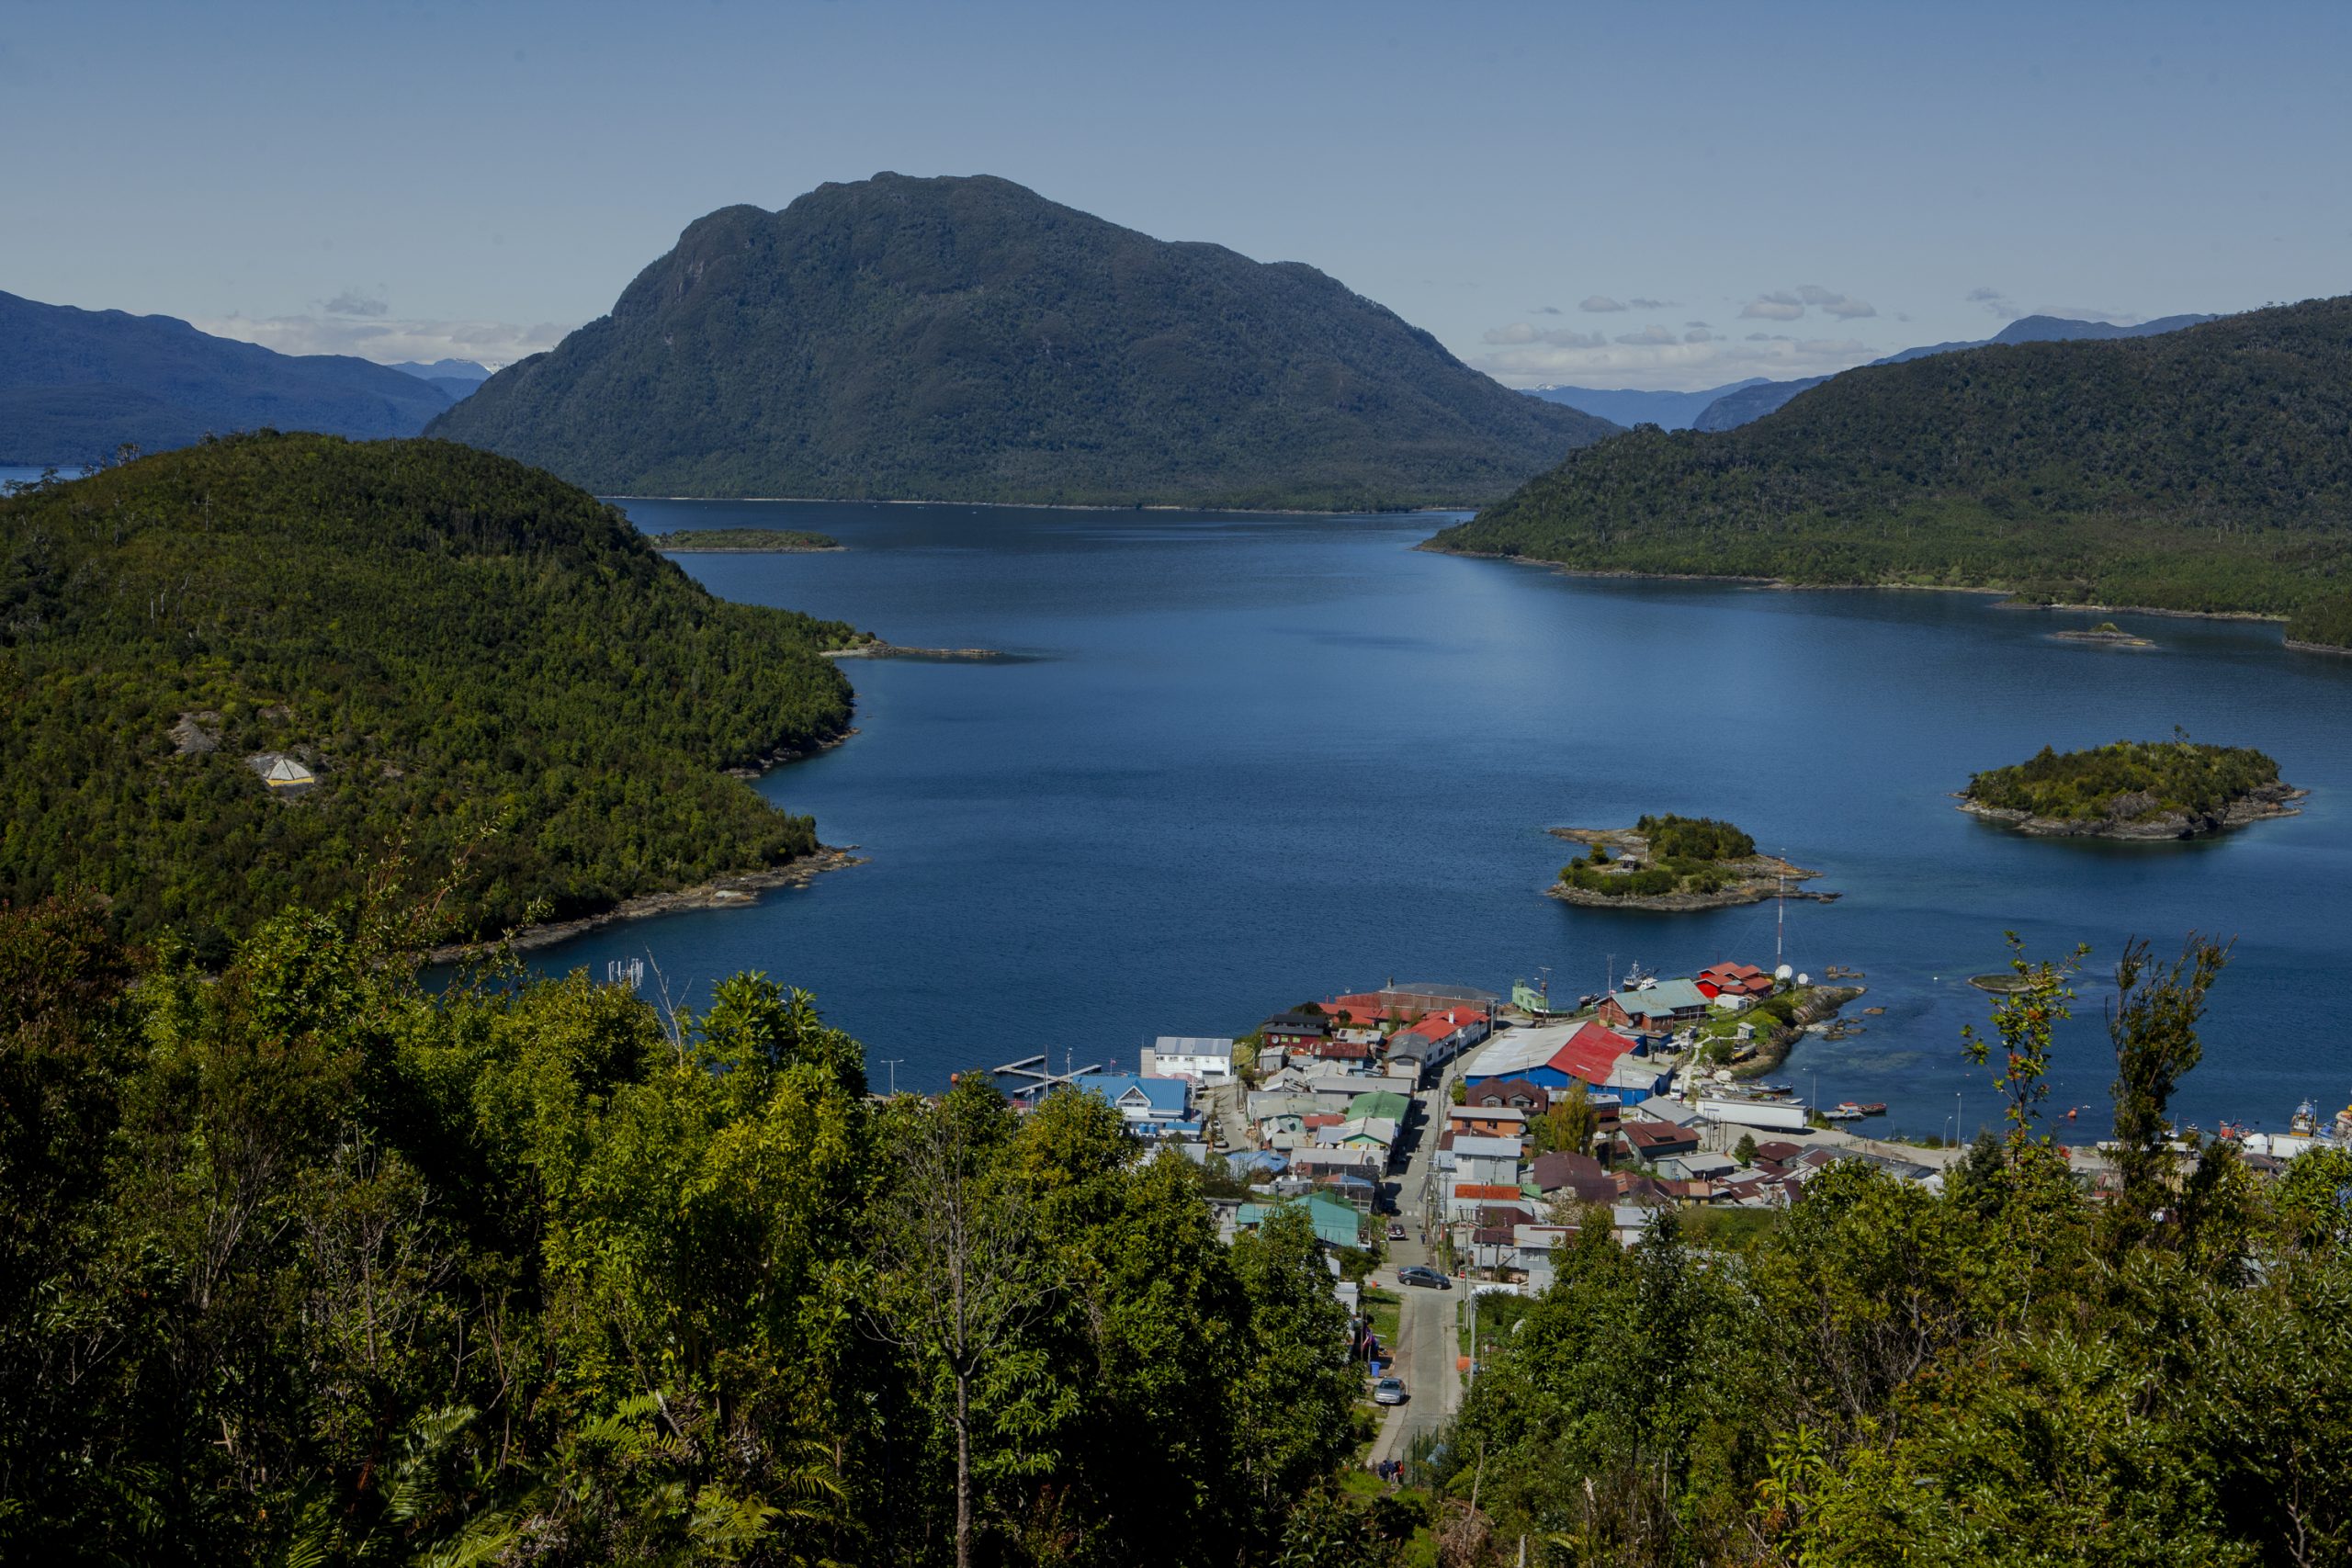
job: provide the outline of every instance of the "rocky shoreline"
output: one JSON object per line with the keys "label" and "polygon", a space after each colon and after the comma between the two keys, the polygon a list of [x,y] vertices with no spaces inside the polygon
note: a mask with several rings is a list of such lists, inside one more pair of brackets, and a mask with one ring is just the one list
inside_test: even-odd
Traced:
{"label": "rocky shoreline", "polygon": [[2153,640],[2106,625],[2098,627],[2064,629],[2050,634],[2053,640],[2098,646],[2136,649],[2149,649],[2156,646]]}
{"label": "rocky shoreline", "polygon": [[864,858],[852,852],[854,847],[820,846],[816,852],[781,866],[726,876],[692,887],[632,897],[605,910],[584,917],[526,927],[500,940],[444,945],[429,952],[426,962],[435,964],[456,963],[506,948],[518,953],[546,948],[616,923],[697,909],[753,907],[763,892],[782,887],[804,887],[823,873],[864,863]]}
{"label": "rocky shoreline", "polygon": [[1758,1039],[1754,1055],[1730,1067],[1736,1081],[1764,1076],[1779,1069],[1810,1024],[1825,1021],[1867,993],[1867,987],[1825,986],[1813,987],[1806,1000],[1793,1010],[1792,1024],[1775,1029],[1770,1035]]}
{"label": "rocky shoreline", "polygon": [[774,769],[839,747],[860,731],[854,727],[845,727],[842,731],[809,743],[787,745],[763,755],[752,764],[730,767],[723,771],[730,776],[746,780],[752,780],[762,777]]}
{"label": "rocky shoreline", "polygon": [[[1760,853],[1738,860],[1717,863],[1720,869],[1736,878],[1716,892],[1614,896],[1555,881],[1547,890],[1547,896],[1581,908],[1633,909],[1655,912],[1695,912],[1758,903],[1777,897],[1828,903],[1839,899],[1839,893],[1787,886],[1821,877],[1822,872],[1799,866],[1780,857]],[[1636,854],[1645,852],[1645,840],[1634,830],[1556,828],[1546,830],[1555,837],[1589,846],[1604,846],[1620,854],[1631,847]]]}
{"label": "rocky shoreline", "polygon": [[2169,811],[2152,817],[2145,816],[2157,803],[2145,794],[2119,795],[2107,802],[2107,814],[2098,818],[2057,818],[2036,816],[2020,808],[1994,807],[1960,795],[1958,809],[1984,820],[2035,837],[2089,837],[2129,841],[2169,841],[2209,836],[2261,820],[2301,814],[2296,804],[2310,793],[2281,783],[2262,785],[2226,805],[2220,812]]}
{"label": "rocky shoreline", "polygon": [[[1974,594],[1997,599],[1996,608],[2043,612],[2086,612],[2168,616],[2181,619],[2283,623],[2290,617],[2278,612],[2182,609],[2151,605],[2037,602],[2018,598],[2014,590],[1990,586],[1883,581],[1861,583],[1810,582],[1778,577],[1733,573],[1670,572],[1578,567],[1542,558],[1500,551],[1465,549],[1442,545],[1433,537],[1414,547],[1419,551],[1471,559],[1487,559],[1552,570],[1564,575],[1585,578],[1708,582],[1804,592],[1885,591]],[[2352,647],[2284,639],[2283,646],[2291,650],[2351,655]]]}

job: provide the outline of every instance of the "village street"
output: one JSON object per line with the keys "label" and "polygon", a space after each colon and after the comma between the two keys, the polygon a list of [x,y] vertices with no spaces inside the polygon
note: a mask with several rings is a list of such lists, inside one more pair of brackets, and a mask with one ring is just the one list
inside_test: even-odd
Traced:
{"label": "village street", "polygon": [[1387,1243],[1387,1258],[1374,1279],[1384,1288],[1396,1291],[1402,1302],[1396,1345],[1388,1348],[1396,1359],[1394,1373],[1404,1380],[1408,1396],[1406,1404],[1388,1408],[1370,1458],[1374,1462],[1404,1458],[1417,1434],[1441,1427],[1459,1405],[1462,1391],[1456,1305],[1464,1292],[1396,1285],[1396,1269],[1413,1264],[1435,1265],[1424,1240],[1442,1219],[1442,1213],[1423,1213],[1423,1205],[1431,1191],[1428,1179],[1447,1100],[1448,1074],[1434,1089],[1416,1096],[1418,1113],[1404,1172],[1396,1179],[1395,1205],[1408,1233],[1406,1239]]}

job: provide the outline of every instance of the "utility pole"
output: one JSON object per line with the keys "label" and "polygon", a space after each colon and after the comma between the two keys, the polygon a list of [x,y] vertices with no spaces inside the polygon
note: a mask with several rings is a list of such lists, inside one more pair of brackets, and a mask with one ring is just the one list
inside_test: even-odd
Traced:
{"label": "utility pole", "polygon": [[890,1098],[895,1098],[895,1068],[904,1058],[897,1059],[881,1059],[885,1065],[890,1068]]}
{"label": "utility pole", "polygon": [[[1784,961],[1785,908],[1785,871],[1777,874],[1776,959],[1776,970]],[[1781,857],[1785,864],[1785,848]]]}

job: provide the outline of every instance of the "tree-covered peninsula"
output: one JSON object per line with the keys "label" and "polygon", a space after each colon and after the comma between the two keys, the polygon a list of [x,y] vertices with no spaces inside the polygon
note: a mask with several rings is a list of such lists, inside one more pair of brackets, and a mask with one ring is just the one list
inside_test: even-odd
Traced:
{"label": "tree-covered peninsula", "polygon": [[1838,895],[1801,891],[1789,886],[1818,877],[1822,874],[1758,852],[1752,836],[1728,822],[1704,818],[1645,814],[1630,829],[1553,828],[1553,835],[1588,846],[1587,852],[1563,867],[1550,895],[1569,903],[1589,907],[1680,912],[1757,902],[1780,893],[1827,902]]}
{"label": "tree-covered peninsula", "polygon": [[1974,774],[1962,795],[1962,810],[2040,836],[2085,836],[2155,840],[2201,836],[2267,818],[2293,814],[2303,792],[2281,781],[2277,761],[2257,750],[2196,743],[2182,738],[2162,742],[2122,741],[2063,754],[2046,747],[2027,761]]}
{"label": "tree-covered peninsula", "polygon": [[1165,242],[1057,203],[1002,178],[882,175],[817,187],[778,211],[732,206],[698,219],[623,292],[610,313],[493,377],[430,432],[522,458],[605,494],[786,497],[1355,510],[1493,501],[1617,425],[1502,387],[1388,310],[1307,265],[1258,262],[1217,244]]}
{"label": "tree-covered peninsula", "polygon": [[376,864],[401,854],[424,874],[465,866],[442,911],[454,933],[492,932],[526,919],[586,914],[625,897],[787,862],[817,848],[812,822],[776,810],[727,770],[749,770],[840,736],[851,714],[849,683],[820,651],[855,641],[850,626],[716,599],[660,555],[616,510],[540,471],[452,443],[265,434],[196,446],[0,502],[0,897],[19,902],[80,888],[105,898],[115,928],[134,936],[173,927],[214,948],[293,899],[322,908],[363,890]]}
{"label": "tree-covered peninsula", "polygon": [[1888,584],[2006,589],[2035,601],[2257,614],[2283,618],[2292,642],[2349,647],[2352,643],[2352,296],[2253,311],[2151,338],[1987,346],[1846,372],[1755,423],[1720,434],[1640,429],[1571,455],[1562,466],[1431,542],[1435,547],[1552,561],[1591,571],[1743,577],[1827,585]]}

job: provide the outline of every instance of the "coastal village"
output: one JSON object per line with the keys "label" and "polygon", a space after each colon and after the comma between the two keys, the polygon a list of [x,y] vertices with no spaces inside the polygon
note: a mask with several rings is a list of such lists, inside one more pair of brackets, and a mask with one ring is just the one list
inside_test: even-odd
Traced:
{"label": "coastal village", "polygon": [[1940,1155],[1862,1138],[1841,1129],[1884,1106],[1808,1107],[1785,1085],[1762,1082],[1804,1030],[1825,1031],[1860,990],[1728,960],[1678,978],[1632,974],[1604,992],[1555,1003],[1545,984],[1515,983],[1510,997],[1464,987],[1417,983],[1332,996],[1273,1013],[1243,1036],[1159,1037],[1125,1073],[1091,1065],[1054,1073],[1040,1055],[996,1069],[1019,1104],[1061,1091],[1093,1094],[1117,1110],[1133,1134],[1212,1169],[1209,1202],[1227,1240],[1288,1205],[1302,1208],[1319,1241],[1382,1403],[1394,1405],[1374,1460],[1398,1457],[1409,1434],[1433,1427],[1453,1406],[1475,1363],[1452,1303],[1487,1291],[1538,1292],[1553,1280],[1553,1258],[1596,1224],[1630,1247],[1666,1212],[1785,1209],[1829,1162],[1858,1158],[1932,1188],[1941,1184]]}
{"label": "coastal village", "polygon": [[[1554,1259],[1600,1225],[1617,1246],[1635,1246],[1664,1213],[1729,1233],[1770,1223],[1830,1164],[1855,1160],[1938,1192],[1958,1145],[1874,1140],[1855,1125],[1885,1112],[1883,1104],[1808,1105],[1770,1077],[1799,1037],[1852,1028],[1835,1015],[1863,996],[1858,973],[1832,967],[1824,985],[1788,969],[1724,960],[1678,978],[1634,974],[1607,990],[1556,1006],[1544,985],[1515,984],[1509,998],[1474,988],[1421,983],[1333,996],[1274,1013],[1241,1037],[1161,1037],[1141,1052],[1132,1074],[1090,1066],[1053,1074],[1041,1055],[996,1069],[1022,1105],[1059,1091],[1094,1094],[1117,1110],[1134,1134],[1211,1169],[1208,1201],[1227,1241],[1286,1207],[1301,1208],[1321,1247],[1375,1404],[1388,1408],[1370,1456],[1375,1467],[1403,1460],[1413,1438],[1440,1427],[1476,1372],[1476,1315],[1455,1305],[1490,1292],[1537,1294],[1554,1281]],[[2226,1128],[2256,1171],[2279,1169],[2296,1143]],[[2077,1171],[2094,1185],[2104,1179],[2104,1160],[2086,1148]]]}
{"label": "coastal village", "polygon": [[1580,1211],[1606,1208],[1619,1240],[1631,1242],[1661,1208],[1782,1206],[1799,1194],[1808,1175],[1832,1157],[1871,1158],[1908,1179],[1932,1180],[1932,1168],[1871,1151],[1863,1139],[1824,1141],[1822,1127],[1885,1109],[1849,1105],[1818,1112],[1792,1099],[1788,1088],[1735,1077],[1762,1038],[1750,1012],[1770,1000],[1815,990],[1744,963],[1722,963],[1685,978],[1637,977],[1631,986],[1555,1010],[1544,991],[1520,984],[1510,999],[1469,988],[1416,985],[1338,996],[1270,1016],[1247,1037],[1162,1037],[1141,1053],[1136,1072],[1044,1073],[1036,1057],[999,1071],[1023,1079],[1017,1100],[1065,1088],[1106,1100],[1138,1135],[1204,1163],[1214,1156],[1263,1197],[1225,1205],[1228,1228],[1248,1228],[1274,1202],[1304,1200],[1334,1244],[1353,1247],[1386,1238],[1408,1218],[1417,1238],[1459,1270],[1541,1286],[1549,1279],[1548,1252],[1584,1224]]}

